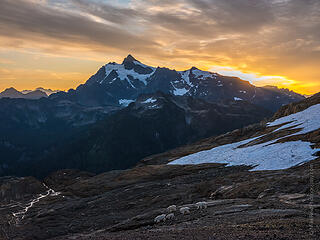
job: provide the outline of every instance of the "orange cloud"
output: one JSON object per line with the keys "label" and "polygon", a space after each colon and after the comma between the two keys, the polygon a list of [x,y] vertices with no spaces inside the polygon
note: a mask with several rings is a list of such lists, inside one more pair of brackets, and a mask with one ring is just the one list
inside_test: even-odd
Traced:
{"label": "orange cloud", "polygon": [[314,93],[320,91],[320,50],[319,20],[320,16],[320,1],[311,1],[306,4],[302,1],[250,1],[216,0],[212,1],[200,0],[179,0],[175,1],[161,0],[135,0],[125,4],[111,4],[104,1],[76,0],[45,1],[37,0],[1,0],[0,5],[0,66],[1,72],[0,87],[4,88],[13,84],[19,88],[30,88],[34,85],[62,89],[74,87],[83,82],[102,65],[110,61],[121,61],[129,52],[147,64],[184,70],[194,65],[205,70],[210,69],[214,66],[227,66],[237,76],[252,79],[253,83],[259,85],[270,84],[289,88],[302,93]]}

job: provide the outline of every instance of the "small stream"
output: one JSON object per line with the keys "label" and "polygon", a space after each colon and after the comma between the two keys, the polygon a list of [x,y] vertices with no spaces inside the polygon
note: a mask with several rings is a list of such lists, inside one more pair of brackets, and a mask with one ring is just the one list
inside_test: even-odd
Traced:
{"label": "small stream", "polygon": [[39,194],[38,197],[37,197],[33,199],[28,203],[24,206],[23,210],[15,213],[12,213],[14,217],[18,220],[20,220],[24,219],[27,213],[30,209],[31,208],[42,199],[51,196],[55,196],[60,195],[60,192],[57,192],[50,188],[45,184],[43,182],[44,188],[45,186],[47,190],[45,194]]}

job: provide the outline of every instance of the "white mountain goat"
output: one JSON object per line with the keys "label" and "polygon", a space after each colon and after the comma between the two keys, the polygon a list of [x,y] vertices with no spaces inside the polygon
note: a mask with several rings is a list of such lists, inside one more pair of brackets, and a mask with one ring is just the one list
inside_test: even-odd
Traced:
{"label": "white mountain goat", "polygon": [[179,211],[181,212],[179,213],[185,214],[183,215],[190,214],[190,208],[188,207],[181,207]]}
{"label": "white mountain goat", "polygon": [[206,209],[208,204],[206,203],[208,202],[197,202],[196,205],[197,209],[201,210],[202,209]]}
{"label": "white mountain goat", "polygon": [[177,209],[176,205],[172,205],[168,207],[167,206],[167,211],[170,213],[175,212]]}
{"label": "white mountain goat", "polygon": [[154,218],[154,222],[156,223],[160,223],[161,221],[165,221],[166,219],[166,214],[163,214],[159,215]]}
{"label": "white mountain goat", "polygon": [[174,213],[169,213],[171,214],[167,214],[165,218],[167,220],[173,220],[174,218]]}

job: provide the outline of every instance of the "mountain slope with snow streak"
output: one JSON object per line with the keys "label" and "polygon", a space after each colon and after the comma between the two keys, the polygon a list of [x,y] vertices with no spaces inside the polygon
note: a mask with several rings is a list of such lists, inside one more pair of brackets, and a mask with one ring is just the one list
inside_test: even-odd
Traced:
{"label": "mountain slope with snow streak", "polygon": [[[222,145],[208,150],[202,151],[179,158],[168,164],[175,165],[199,164],[206,163],[224,163],[228,165],[245,165],[254,166],[253,170],[270,170],[285,169],[313,160],[317,158],[316,153],[320,150],[312,146],[314,145],[306,140],[304,136],[320,129],[320,104],[316,104],[302,111],[275,120],[275,121],[267,123],[267,127],[275,127],[275,130],[260,136],[229,144]],[[272,135],[276,136],[266,141],[261,141]],[[293,141],[290,139],[293,135],[299,138]],[[281,132],[288,131],[284,134],[277,134]]]}

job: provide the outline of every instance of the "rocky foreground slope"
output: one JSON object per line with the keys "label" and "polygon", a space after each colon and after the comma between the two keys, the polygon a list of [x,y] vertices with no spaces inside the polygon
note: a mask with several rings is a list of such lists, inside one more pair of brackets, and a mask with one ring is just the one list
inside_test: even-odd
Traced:
{"label": "rocky foreground slope", "polygon": [[[63,170],[46,177],[43,183],[33,178],[5,178],[0,180],[0,236],[4,239],[135,239],[270,239],[319,239],[320,235],[320,159],[317,150],[320,146],[319,127],[314,127],[313,114],[309,120],[301,122],[299,117],[287,123],[281,118],[272,123],[263,123],[254,125],[213,138],[209,138],[197,143],[162,154],[149,157],[132,169],[120,171],[113,171],[97,175],[73,170]],[[236,164],[228,165],[214,162],[188,165],[166,164],[216,147],[252,139],[239,148],[248,148],[273,141],[267,145],[274,145],[286,142],[307,142],[314,152],[309,162],[302,161],[299,165],[278,170],[254,171],[255,166],[247,166]],[[308,110],[320,103],[320,94],[312,98],[281,110],[278,116],[292,117],[304,110]],[[166,208],[174,204],[179,208],[190,207],[190,214],[184,215],[177,211],[173,219],[158,223],[154,223],[154,218],[161,214],[167,214]],[[207,209],[198,210],[195,204],[200,201],[206,201],[208,205]],[[33,188],[22,190],[21,186],[28,181]],[[281,161],[287,159],[273,159],[281,165]],[[290,159],[295,159],[295,156],[286,156]],[[260,161],[268,156],[262,155]]]}
{"label": "rocky foreground slope", "polygon": [[[320,178],[319,161],[314,161],[312,169],[315,184],[310,185],[310,166],[306,165],[287,170],[250,172],[248,167],[227,167],[217,164],[185,166],[170,166],[164,165],[139,167],[129,170],[117,172],[111,172],[95,176],[85,173],[70,171],[60,171],[48,177],[45,181],[51,188],[55,188],[55,194],[50,194],[38,201],[36,199],[46,194],[48,190],[44,189],[42,185],[38,183],[38,192],[26,193],[23,198],[11,194],[11,199],[2,200],[0,208],[1,239],[129,239],[211,239],[273,239],[309,239],[312,232],[316,236],[320,236],[319,223],[320,192],[317,184]],[[155,217],[166,212],[166,208],[171,204],[190,207],[191,212],[188,216],[175,212],[175,219],[157,224],[153,222]],[[200,201],[208,201],[208,208],[204,210],[197,210],[194,204]],[[2,192],[14,191],[15,186],[8,184],[0,187]],[[314,193],[312,203],[309,196],[310,190]],[[30,207],[31,202],[35,203]]]}

